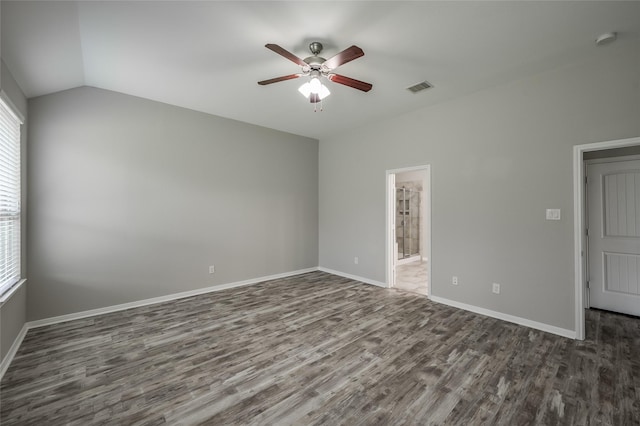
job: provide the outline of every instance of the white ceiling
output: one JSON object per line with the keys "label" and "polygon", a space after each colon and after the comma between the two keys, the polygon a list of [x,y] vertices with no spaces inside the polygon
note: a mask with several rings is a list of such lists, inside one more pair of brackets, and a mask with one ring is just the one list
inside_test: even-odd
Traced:
{"label": "white ceiling", "polygon": [[[506,1],[490,2],[345,1],[335,2],[276,2],[266,1],[156,2],[140,1],[14,2],[2,0],[1,56],[28,98],[85,85],[117,91],[318,139],[388,117],[440,102],[572,62],[596,49],[594,38],[607,31],[619,31],[619,43],[640,41],[640,2],[542,2]],[[326,83],[333,93],[324,101],[324,111],[313,113],[313,107],[297,91],[301,78],[260,87],[256,81],[299,72],[298,66],[263,47],[272,42],[303,58],[310,55],[307,46],[313,40],[325,44],[325,59],[354,44],[364,49],[365,56],[338,68],[338,73],[374,84],[369,94],[333,83]],[[409,93],[405,87],[427,79],[435,88],[416,94]]]}

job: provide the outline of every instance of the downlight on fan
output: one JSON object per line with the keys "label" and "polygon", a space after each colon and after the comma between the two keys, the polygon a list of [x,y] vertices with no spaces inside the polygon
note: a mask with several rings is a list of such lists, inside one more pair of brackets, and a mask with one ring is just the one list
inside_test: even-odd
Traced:
{"label": "downlight on fan", "polygon": [[317,95],[317,97],[320,101],[327,97],[330,93],[329,89],[324,85],[320,81],[321,74],[316,71],[312,71],[310,75],[310,81],[302,85],[298,90],[301,94],[307,98],[311,99],[311,94]]}
{"label": "downlight on fan", "polygon": [[282,81],[303,77],[309,77],[309,81],[303,84],[298,90],[302,94],[312,103],[316,104],[331,94],[329,90],[321,81],[323,77],[335,83],[342,84],[362,91],[367,92],[373,88],[371,84],[331,72],[336,68],[357,58],[364,56],[364,52],[358,47],[354,45],[346,49],[327,60],[319,56],[323,48],[322,44],[318,42],[313,42],[308,46],[313,56],[302,59],[294,55],[283,48],[275,44],[266,44],[265,47],[286,58],[295,63],[301,67],[301,72],[258,82],[259,85],[266,85]]}

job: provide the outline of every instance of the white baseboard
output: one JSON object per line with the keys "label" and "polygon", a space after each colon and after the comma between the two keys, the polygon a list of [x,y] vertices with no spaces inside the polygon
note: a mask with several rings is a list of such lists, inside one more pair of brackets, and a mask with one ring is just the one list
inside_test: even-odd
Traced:
{"label": "white baseboard", "polygon": [[29,328],[26,322],[17,336],[14,341],[12,345],[0,364],[0,381],[4,375],[17,352],[23,341]]}
{"label": "white baseboard", "polygon": [[513,323],[546,332],[573,339],[576,339],[576,331],[562,328],[539,322],[515,316],[508,314],[487,309],[435,296],[429,296],[432,301],[487,316]]}
{"label": "white baseboard", "polygon": [[421,255],[413,255],[415,256],[407,257],[406,257],[402,259],[398,259],[396,263],[396,265],[404,265],[410,263],[421,261],[423,260]]}
{"label": "white baseboard", "polygon": [[305,269],[267,276],[202,288],[148,299],[105,307],[69,314],[33,321],[27,323],[29,329],[74,320],[110,313],[116,312],[133,308],[156,304],[179,299],[208,293],[250,285],[265,281],[284,278],[291,276],[317,271],[317,267]]}
{"label": "white baseboard", "polygon": [[384,288],[389,288],[385,283],[378,281],[346,273],[322,267],[318,267],[317,270],[335,275],[341,276],[347,278],[369,284]]}

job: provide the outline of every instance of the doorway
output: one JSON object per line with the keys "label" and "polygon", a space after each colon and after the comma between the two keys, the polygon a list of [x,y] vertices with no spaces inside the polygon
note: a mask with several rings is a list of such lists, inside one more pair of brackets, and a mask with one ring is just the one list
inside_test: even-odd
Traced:
{"label": "doorway", "polygon": [[430,292],[429,288],[432,265],[431,260],[431,182],[430,165],[387,170],[387,233],[386,244],[387,286],[429,296]]}
{"label": "doorway", "polygon": [[[575,288],[575,338],[581,340],[585,339],[585,314],[584,309],[589,307],[587,285],[589,274],[589,266],[587,260],[588,241],[587,234],[587,222],[588,218],[586,204],[586,188],[585,161],[597,156],[606,157],[605,150],[610,150],[616,155],[626,155],[640,145],[640,137],[610,141],[574,146],[573,152],[574,204],[574,266]],[[616,148],[622,150],[615,153]],[[625,154],[618,154],[624,150]]]}

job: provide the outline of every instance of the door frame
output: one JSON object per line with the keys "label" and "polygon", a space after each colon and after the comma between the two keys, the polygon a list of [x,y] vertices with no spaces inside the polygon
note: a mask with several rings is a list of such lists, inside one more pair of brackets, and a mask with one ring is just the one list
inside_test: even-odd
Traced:
{"label": "door frame", "polygon": [[575,339],[584,340],[585,336],[585,311],[586,289],[586,254],[585,215],[586,207],[584,203],[585,199],[585,171],[583,157],[584,152],[596,151],[640,145],[640,137],[631,138],[577,145],[573,146],[573,178],[574,214],[574,273],[575,295]]}
{"label": "door frame", "polygon": [[429,263],[427,268],[428,292],[427,297],[431,298],[432,290],[432,272],[433,268],[432,251],[432,228],[431,224],[432,210],[431,204],[432,192],[431,164],[386,170],[386,177],[385,181],[386,189],[386,207],[385,211],[386,219],[385,246],[386,282],[387,288],[391,288],[395,280],[395,266],[394,245],[395,241],[392,237],[395,232],[394,224],[395,220],[395,175],[399,173],[415,171],[424,171],[425,173],[423,193],[424,191],[425,214],[424,232],[421,236],[421,242],[424,248],[424,255]]}

